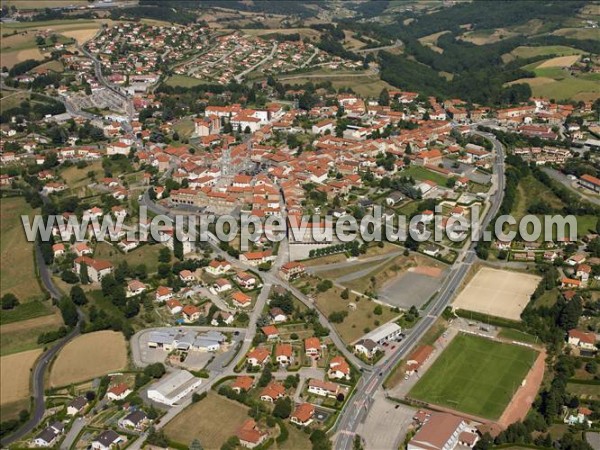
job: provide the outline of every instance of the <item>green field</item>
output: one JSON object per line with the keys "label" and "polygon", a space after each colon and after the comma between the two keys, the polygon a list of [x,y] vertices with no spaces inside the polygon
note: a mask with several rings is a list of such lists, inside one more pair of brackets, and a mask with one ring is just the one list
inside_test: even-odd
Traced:
{"label": "green field", "polygon": [[441,186],[446,186],[448,178],[438,173],[429,170],[420,166],[412,165],[405,169],[401,173],[402,176],[410,176],[418,180],[422,181],[427,180],[432,181],[436,183]]}
{"label": "green field", "polygon": [[174,87],[179,87],[188,88],[200,85],[206,83],[201,80],[183,75],[173,75],[166,80],[165,84]]}
{"label": "green field", "polygon": [[511,51],[510,55],[520,58],[529,58],[537,56],[548,55],[556,55],[561,56],[566,55],[581,54],[585,53],[581,50],[566,46],[556,45],[551,46],[537,46],[533,47],[529,46],[520,46]]}
{"label": "green field", "polygon": [[163,246],[156,244],[145,244],[127,253],[122,253],[120,250],[113,246],[104,242],[101,242],[97,244],[94,254],[94,258],[107,260],[116,265],[125,260],[131,268],[141,264],[145,264],[149,273],[153,273],[157,271],[158,265],[158,256],[160,251]]}
{"label": "green field", "polygon": [[52,311],[48,305],[38,300],[27,303],[23,303],[11,310],[2,311],[0,318],[0,325],[3,325],[11,323],[35,318],[48,315],[52,313]]}
{"label": "green field", "polygon": [[499,332],[498,337],[505,339],[521,342],[535,344],[540,340],[537,337],[521,331],[509,328],[504,328]]}
{"label": "green field", "polygon": [[488,339],[464,334],[459,334],[451,343],[409,393],[409,397],[429,403],[451,408],[461,412],[492,420],[499,418],[522,382],[537,357],[537,352],[529,348],[496,342]]}
{"label": "green field", "polygon": [[530,84],[534,96],[539,96],[559,100],[569,99],[582,100],[593,100],[600,97],[600,86],[598,82],[597,74],[581,74],[573,75],[567,70],[557,67],[538,67],[545,61],[540,61],[523,66],[523,69],[532,71],[536,74],[536,78],[524,78],[510,83],[526,83]]}

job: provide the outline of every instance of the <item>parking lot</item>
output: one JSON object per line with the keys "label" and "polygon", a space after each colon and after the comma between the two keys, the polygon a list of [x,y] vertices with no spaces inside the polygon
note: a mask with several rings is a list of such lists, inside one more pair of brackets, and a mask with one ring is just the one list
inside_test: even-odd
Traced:
{"label": "parking lot", "polygon": [[405,438],[407,430],[417,409],[405,405],[396,403],[385,398],[384,394],[381,390],[377,390],[374,396],[371,409],[365,420],[358,426],[357,433],[362,436],[365,442],[365,448],[370,449],[394,449],[398,448]]}

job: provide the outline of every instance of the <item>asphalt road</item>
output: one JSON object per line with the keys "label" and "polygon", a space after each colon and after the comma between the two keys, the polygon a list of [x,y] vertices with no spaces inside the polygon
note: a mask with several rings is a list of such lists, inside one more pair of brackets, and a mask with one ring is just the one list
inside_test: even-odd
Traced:
{"label": "asphalt road", "polygon": [[[31,374],[32,391],[31,393],[33,404],[29,420],[13,433],[1,440],[0,444],[4,447],[22,438],[34,430],[43,419],[45,412],[44,385],[44,377],[46,369],[52,360],[56,355],[67,343],[80,334],[80,326],[82,322],[83,316],[79,309],[79,322],[68,335],[63,338],[56,344],[44,352],[36,362]],[[53,283],[51,278],[50,271],[45,263],[40,250],[36,245],[36,261],[42,282],[53,299],[59,299],[63,296]]]}
{"label": "asphalt road", "polygon": [[600,199],[592,196],[588,196],[574,188],[573,185],[574,181],[569,179],[566,175],[552,168],[547,167],[541,169],[545,172],[552,178],[556,180],[568,188],[572,192],[580,196],[584,200],[588,201],[597,205],[600,205]]}
{"label": "asphalt road", "polygon": [[[263,289],[252,314],[247,336],[246,339],[251,341],[255,334],[255,330],[252,330],[252,326],[262,311],[264,305],[262,297],[264,292],[265,298],[268,294],[268,289],[266,285],[273,286],[279,285],[284,287],[288,290],[310,309],[314,309],[318,313],[319,322],[324,326],[330,329],[329,337],[350,363],[366,371],[372,370],[371,366],[363,362],[347,349],[346,345],[326,318],[315,306],[312,300],[306,296],[294,286],[276,276],[277,267],[280,267],[283,261],[286,256],[288,243],[286,239],[280,243],[279,259],[273,264],[270,272],[260,272],[264,285]],[[256,268],[244,264],[237,259],[232,257],[218,247],[218,239],[210,233],[208,241],[217,255],[222,257],[235,267],[245,270],[255,270]],[[142,198],[140,204],[144,205],[152,212],[156,214],[163,214],[171,217],[172,213],[166,208],[152,202],[146,192]]]}
{"label": "asphalt road", "polygon": [[[436,298],[425,312],[423,317],[399,345],[397,351],[388,359],[379,364],[372,373],[365,375],[359,382],[356,388],[354,396],[346,406],[341,414],[337,424],[338,435],[334,447],[339,450],[346,450],[352,447],[354,435],[359,424],[369,412],[375,392],[381,388],[386,375],[408,354],[434,324],[451,301],[469,271],[470,267],[477,259],[474,249],[477,243],[470,243],[467,250],[463,249]],[[496,156],[494,167],[497,175],[496,190],[491,199],[491,204],[481,228],[485,229],[498,212],[504,196],[504,150],[501,144],[490,135],[485,133],[475,132],[493,141]]]}

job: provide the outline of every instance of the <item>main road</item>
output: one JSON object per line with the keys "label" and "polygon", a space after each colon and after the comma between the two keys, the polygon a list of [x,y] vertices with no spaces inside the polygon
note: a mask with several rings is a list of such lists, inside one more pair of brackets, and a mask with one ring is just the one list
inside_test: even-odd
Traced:
{"label": "main road", "polygon": [[[461,252],[438,294],[432,303],[426,310],[423,317],[399,345],[396,351],[392,356],[375,367],[374,371],[364,376],[358,383],[353,397],[344,409],[337,423],[337,438],[335,444],[337,450],[346,450],[352,447],[354,435],[359,424],[369,412],[374,394],[382,385],[386,375],[404,358],[422,338],[438,319],[449,304],[468,273],[471,266],[477,259],[475,251],[476,242],[469,242]],[[493,143],[495,152],[494,171],[497,176],[496,185],[496,190],[491,198],[491,203],[483,222],[481,230],[485,229],[498,212],[504,196],[504,149],[501,143],[488,133],[474,132],[487,138]]]}

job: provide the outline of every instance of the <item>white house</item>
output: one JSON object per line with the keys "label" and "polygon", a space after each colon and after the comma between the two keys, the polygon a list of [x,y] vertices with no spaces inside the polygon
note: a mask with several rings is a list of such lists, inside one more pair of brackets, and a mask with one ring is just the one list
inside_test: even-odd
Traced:
{"label": "white house", "polygon": [[316,379],[311,379],[308,383],[308,392],[312,394],[324,397],[330,397],[335,398],[339,394],[341,390],[339,385],[335,383]]}
{"label": "white house", "polygon": [[212,260],[209,264],[205,269],[207,273],[216,276],[221,275],[225,273],[231,269],[231,265],[226,261]]}
{"label": "white house", "polygon": [[108,399],[115,401],[124,400],[132,391],[125,383],[121,383],[112,387],[108,390],[106,395]]}
{"label": "white house", "polygon": [[74,416],[81,412],[87,405],[87,400],[84,396],[79,396],[72,400],[67,406],[67,415],[72,416]]}
{"label": "white house", "polygon": [[126,442],[128,440],[123,436],[119,435],[119,434],[112,430],[106,430],[99,434],[92,442],[92,450],[110,450]]}
{"label": "white house", "polygon": [[64,424],[61,422],[53,422],[52,424],[45,428],[34,438],[33,442],[35,446],[40,447],[50,447],[54,445],[57,439],[62,433],[64,429]]}
{"label": "white house", "polygon": [[378,344],[370,339],[360,339],[354,346],[354,351],[365,356],[368,358],[372,358],[379,349]]}

